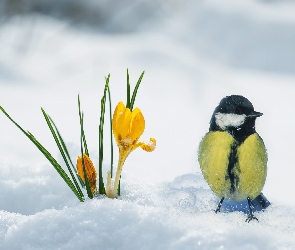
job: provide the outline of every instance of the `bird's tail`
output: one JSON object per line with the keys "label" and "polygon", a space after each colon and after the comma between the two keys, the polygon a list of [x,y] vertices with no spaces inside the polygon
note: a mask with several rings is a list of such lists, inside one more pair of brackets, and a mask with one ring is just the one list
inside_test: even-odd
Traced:
{"label": "bird's tail", "polygon": [[263,194],[262,192],[261,194],[256,197],[255,199],[251,200],[251,203],[255,209],[260,210],[262,210],[266,208],[271,204]]}

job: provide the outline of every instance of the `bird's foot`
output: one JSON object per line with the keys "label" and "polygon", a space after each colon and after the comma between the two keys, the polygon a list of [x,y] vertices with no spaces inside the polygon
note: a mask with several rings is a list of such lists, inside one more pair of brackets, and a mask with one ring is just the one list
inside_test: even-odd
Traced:
{"label": "bird's foot", "polygon": [[216,210],[214,210],[216,214],[219,212],[220,212],[221,207],[217,207]]}
{"label": "bird's foot", "polygon": [[259,221],[251,212],[251,215],[250,213],[245,221],[245,222],[249,222],[248,223],[252,220],[255,219],[253,220],[257,220],[258,223]]}
{"label": "bird's foot", "polygon": [[215,213],[216,213],[220,212],[221,206],[224,200],[224,196],[220,201],[215,211]]}

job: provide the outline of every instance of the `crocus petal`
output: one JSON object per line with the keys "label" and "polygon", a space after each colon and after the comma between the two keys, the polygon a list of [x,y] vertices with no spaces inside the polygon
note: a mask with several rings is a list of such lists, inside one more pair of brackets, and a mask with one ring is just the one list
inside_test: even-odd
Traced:
{"label": "crocus petal", "polygon": [[119,102],[117,105],[113,114],[112,125],[113,130],[116,130],[118,117],[121,115],[119,114],[122,114],[126,108],[123,103],[124,102]]}
{"label": "crocus petal", "polygon": [[126,139],[129,133],[130,129],[130,122],[132,117],[131,114],[130,110],[124,106],[125,105],[121,102],[117,105],[113,118],[113,132],[118,145],[120,145],[122,140]]}
{"label": "crocus petal", "polygon": [[[94,166],[90,158],[85,154],[83,154],[85,168],[87,177],[89,182],[90,188],[93,194],[97,193],[96,192],[96,184],[97,174]],[[83,170],[82,157],[78,155],[77,164],[76,166],[78,174],[84,183],[85,183],[84,172]]]}
{"label": "crocus petal", "polygon": [[148,152],[150,152],[154,151],[154,150],[156,147],[156,139],[152,138],[149,139],[151,140],[147,143],[142,143],[140,146],[142,149]]}
{"label": "crocus petal", "polygon": [[143,134],[145,127],[145,121],[143,116],[139,108],[135,108],[132,112],[131,126],[130,131],[130,138],[132,142],[132,143],[136,143],[141,135]]}

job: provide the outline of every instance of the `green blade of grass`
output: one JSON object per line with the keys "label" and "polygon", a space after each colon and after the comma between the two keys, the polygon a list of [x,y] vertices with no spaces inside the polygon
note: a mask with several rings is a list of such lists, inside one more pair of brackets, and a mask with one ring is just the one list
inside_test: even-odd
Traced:
{"label": "green blade of grass", "polygon": [[76,168],[75,168],[70,156],[68,150],[60,133],[52,118],[47,114],[47,115],[49,119],[51,124],[52,124],[57,135],[63,149],[71,165],[73,170],[77,173],[77,172]]}
{"label": "green blade of grass", "polygon": [[113,175],[113,142],[112,127],[112,107],[111,102],[110,87],[108,83],[108,94],[109,104],[110,124],[110,133],[111,149],[111,178]]}
{"label": "green blade of grass", "polygon": [[82,135],[80,141],[81,147],[82,163],[84,175],[85,183],[86,188],[88,197],[91,199],[93,198],[93,195],[90,188],[89,181],[87,176],[85,164],[84,159],[83,145],[82,140]]}
{"label": "green blade of grass", "polygon": [[55,131],[53,126],[52,125],[49,117],[42,107],[41,110],[48,126],[56,143],[61,154],[65,163],[77,189],[80,194],[83,195],[83,193],[76,179],[76,176],[74,176],[73,172],[69,164],[67,159],[66,154],[64,151],[60,141]]}
{"label": "green blade of grass", "polygon": [[104,194],[105,194],[105,189],[103,181],[102,172],[103,154],[103,135],[104,119],[105,109],[106,95],[108,88],[110,76],[110,73],[106,79],[106,82],[104,90],[104,94],[101,100],[101,111],[99,129],[99,193]]}
{"label": "green blade of grass", "polygon": [[[85,135],[83,126],[82,129],[81,134],[84,146],[85,152],[85,153],[89,158],[89,154],[87,144]],[[81,126],[81,113],[80,102],[80,98],[78,94],[78,106],[79,110],[80,124]]]}
{"label": "green blade of grass", "polygon": [[[121,181],[120,179],[119,181],[117,192],[119,197],[120,195],[120,189],[121,191],[120,185]],[[120,174],[120,178],[121,180],[121,175]]]}
{"label": "green blade of grass", "polygon": [[126,107],[129,108],[130,108],[130,103],[131,105],[130,100],[130,82],[128,68],[127,70],[127,96]]}
{"label": "green blade of grass", "polygon": [[61,135],[54,122],[49,115],[48,117],[54,128],[56,132],[62,147],[66,156],[70,163],[72,167],[72,168],[76,174],[76,176],[78,179],[81,186],[84,187],[85,185],[81,178],[78,174],[76,169],[72,161],[67,148]]}
{"label": "green blade of grass", "polygon": [[138,89],[140,85],[145,72],[146,71],[143,71],[138,80],[133,92],[132,97],[130,104],[130,111],[134,110],[133,109],[134,104]]}
{"label": "green blade of grass", "polygon": [[105,190],[102,173],[103,154],[103,133],[104,117],[103,119],[104,111],[104,106],[105,100],[104,96],[101,100],[101,113],[99,129],[99,193],[104,194],[105,194]]}
{"label": "green blade of grass", "polygon": [[42,145],[30,132],[26,132],[18,123],[14,121],[4,109],[0,106],[0,109],[12,123],[14,123],[16,127],[17,127],[26,135],[39,150],[48,160],[53,166],[59,174],[79,200],[79,201],[83,202],[84,200],[84,196],[81,195],[76,188],[72,181],[68,176],[64,170],[62,168],[52,156]]}
{"label": "green blade of grass", "polygon": [[[84,116],[82,112],[81,113],[80,101],[79,94],[78,96],[78,105],[79,113],[80,125],[81,133],[80,137],[81,151],[82,163],[84,175],[85,183],[86,188],[88,197],[91,199],[93,198],[93,195],[90,188],[89,182],[86,171],[84,159],[84,156],[83,143],[85,148],[85,146],[86,140],[84,132],[83,122]],[[85,151],[87,148],[87,143],[86,146]],[[86,152],[85,153],[86,155]],[[89,157],[89,154],[88,155]]]}

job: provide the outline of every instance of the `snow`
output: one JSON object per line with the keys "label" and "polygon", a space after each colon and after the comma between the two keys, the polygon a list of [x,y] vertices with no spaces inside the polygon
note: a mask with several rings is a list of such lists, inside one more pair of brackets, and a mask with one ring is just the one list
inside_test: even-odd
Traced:
{"label": "snow", "polygon": [[[145,74],[135,103],[141,110],[145,118],[146,129],[139,141],[148,141],[149,137],[157,138],[157,148],[151,154],[138,149],[131,153],[123,167],[122,176],[122,194],[119,199],[110,199],[100,196],[95,199],[80,203],[53,168],[31,143],[5,116],[0,114],[0,201],[0,249],[79,249],[83,247],[99,249],[295,249],[294,233],[295,199],[292,191],[295,187],[293,161],[295,133],[293,127],[295,54],[294,17],[295,5],[294,1],[235,1],[231,0],[176,1],[160,5],[150,4],[156,14],[151,19],[139,12],[135,15],[132,11],[141,9],[135,3],[115,17],[110,16],[98,30],[76,27],[72,23],[41,15],[17,16],[1,22],[0,29],[0,104],[23,128],[28,129],[62,164],[62,159],[41,113],[40,106],[53,118],[68,145],[74,163],[79,153],[79,124],[77,108],[77,96],[79,92],[85,116],[85,130],[91,158],[98,167],[98,138],[99,110],[105,77],[110,73],[113,108],[120,100],[125,101],[126,68],[128,67],[133,87],[144,69]],[[255,109],[265,114],[257,120],[257,131],[263,139],[268,150],[268,175],[263,192],[272,204],[265,211],[254,212],[259,221],[245,223],[246,215],[243,208],[228,213],[225,208],[218,215],[213,212],[218,202],[201,175],[197,160],[198,143],[207,131],[212,113],[222,98],[232,94],[243,95],[251,101]],[[106,151],[103,172],[105,179],[110,159]],[[119,153],[115,150],[115,163]],[[104,147],[110,146],[107,140]]]}

